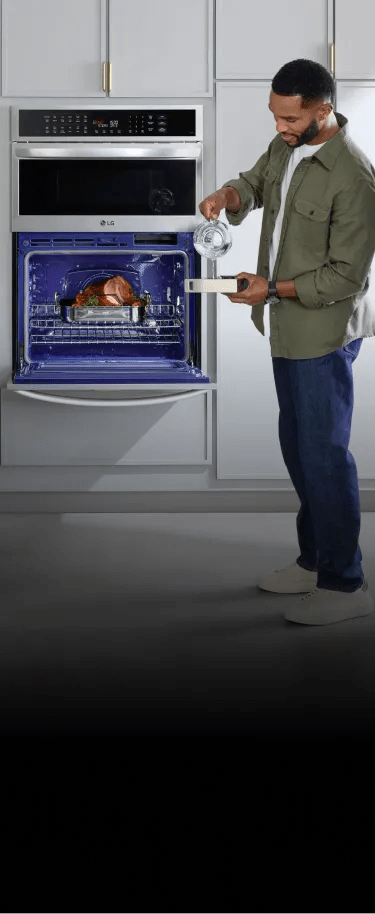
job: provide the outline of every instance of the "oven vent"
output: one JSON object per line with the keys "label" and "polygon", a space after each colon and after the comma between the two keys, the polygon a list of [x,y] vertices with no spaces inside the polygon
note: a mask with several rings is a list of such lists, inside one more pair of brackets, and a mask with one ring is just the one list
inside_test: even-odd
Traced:
{"label": "oven vent", "polygon": [[173,245],[177,245],[178,241],[176,233],[162,233],[134,233],[134,244],[148,244]]}
{"label": "oven vent", "polygon": [[89,247],[87,246],[94,247],[95,245],[95,240],[92,238],[75,238],[74,241],[75,246],[80,247],[84,246],[85,247]]}
{"label": "oven vent", "polygon": [[44,239],[38,238],[36,239],[30,239],[30,246],[36,248],[41,247],[45,248],[46,247],[50,247],[51,245],[51,239]]}
{"label": "oven vent", "polygon": [[70,238],[62,238],[58,237],[60,238],[53,238],[52,241],[52,246],[55,247],[61,247],[65,248],[68,247],[72,248],[73,246],[73,240]]}

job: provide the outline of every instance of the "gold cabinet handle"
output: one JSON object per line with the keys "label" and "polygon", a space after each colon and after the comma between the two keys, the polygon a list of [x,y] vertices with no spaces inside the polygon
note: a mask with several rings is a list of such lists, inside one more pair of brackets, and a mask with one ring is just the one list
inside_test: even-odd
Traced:
{"label": "gold cabinet handle", "polygon": [[102,91],[106,92],[106,62],[105,62],[103,63],[102,64]]}
{"label": "gold cabinet handle", "polygon": [[108,62],[108,90],[111,91],[112,91],[112,66],[111,62]]}
{"label": "gold cabinet handle", "polygon": [[331,54],[330,66],[332,75],[334,75],[335,63],[334,59],[335,55],[335,46],[333,42],[330,47],[330,56]]}

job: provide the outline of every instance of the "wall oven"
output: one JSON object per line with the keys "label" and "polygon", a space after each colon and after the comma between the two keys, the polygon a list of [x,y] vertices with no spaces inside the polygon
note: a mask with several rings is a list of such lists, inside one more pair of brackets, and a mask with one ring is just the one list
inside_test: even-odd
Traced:
{"label": "wall oven", "polygon": [[201,277],[201,260],[193,246],[193,233],[201,218],[198,205],[203,196],[202,177],[203,106],[129,107],[86,106],[44,109],[12,107],[12,213],[14,314],[13,388],[100,388],[142,385],[205,388],[214,386],[205,371],[206,339],[203,345],[201,296],[187,292],[185,281]]}

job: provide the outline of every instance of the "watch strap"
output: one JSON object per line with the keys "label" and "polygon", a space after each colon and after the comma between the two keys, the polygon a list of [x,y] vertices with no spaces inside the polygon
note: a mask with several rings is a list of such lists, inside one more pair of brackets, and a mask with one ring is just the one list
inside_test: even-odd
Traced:
{"label": "watch strap", "polygon": [[271,297],[277,297],[276,282],[277,281],[271,280],[270,280],[268,284],[268,298]]}

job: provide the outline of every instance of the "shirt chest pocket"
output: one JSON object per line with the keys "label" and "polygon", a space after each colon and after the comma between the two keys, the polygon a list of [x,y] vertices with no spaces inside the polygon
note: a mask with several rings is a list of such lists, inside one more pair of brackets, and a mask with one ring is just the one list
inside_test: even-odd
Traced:
{"label": "shirt chest pocket", "polygon": [[268,164],[266,168],[263,173],[264,186],[263,187],[263,205],[268,202],[269,202],[270,196],[275,190],[278,177],[277,173],[272,166]]}
{"label": "shirt chest pocket", "polygon": [[303,244],[318,246],[326,245],[329,233],[330,215],[331,210],[310,201],[298,198],[294,202],[294,207],[298,215],[297,220],[297,227],[299,239]]}

